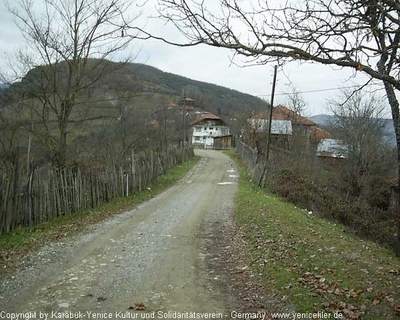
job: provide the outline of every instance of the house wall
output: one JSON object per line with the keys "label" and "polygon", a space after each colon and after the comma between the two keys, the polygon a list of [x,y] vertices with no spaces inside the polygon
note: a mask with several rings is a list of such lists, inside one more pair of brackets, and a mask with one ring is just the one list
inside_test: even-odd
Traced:
{"label": "house wall", "polygon": [[225,126],[217,125],[210,123],[199,125],[193,125],[192,144],[195,146],[201,146],[205,148],[212,148],[214,143],[213,137],[218,136],[222,136],[229,135],[230,133],[229,127]]}

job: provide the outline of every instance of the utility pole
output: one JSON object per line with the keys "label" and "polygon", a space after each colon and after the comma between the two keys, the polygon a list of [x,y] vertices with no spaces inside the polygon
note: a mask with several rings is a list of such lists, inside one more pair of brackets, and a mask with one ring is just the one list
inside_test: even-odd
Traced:
{"label": "utility pole", "polygon": [[184,97],[183,100],[183,113],[183,136],[182,149],[183,163],[185,160],[185,144],[186,134],[185,129],[186,125],[185,121],[186,115],[186,97]]}
{"label": "utility pole", "polygon": [[261,175],[258,182],[258,186],[263,187],[265,179],[264,179],[268,164],[270,149],[270,140],[271,136],[272,120],[273,107],[274,99],[276,82],[277,72],[277,67],[275,64],[274,69],[273,83],[272,90],[270,104],[269,123],[268,127],[267,144],[266,162]]}
{"label": "utility pole", "polygon": [[277,67],[275,64],[274,68],[274,72],[272,89],[270,105],[269,122],[268,128],[267,145],[266,161],[268,164],[270,149],[271,129],[272,125],[272,118],[274,99],[276,83],[277,71]]}

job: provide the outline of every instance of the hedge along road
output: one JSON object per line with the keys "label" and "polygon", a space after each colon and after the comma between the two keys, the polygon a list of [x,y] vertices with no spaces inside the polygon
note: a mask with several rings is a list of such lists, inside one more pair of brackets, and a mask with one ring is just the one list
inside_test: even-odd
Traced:
{"label": "hedge along road", "polygon": [[89,232],[70,240],[47,246],[31,256],[34,265],[14,275],[13,279],[3,279],[0,283],[0,309],[9,312],[37,311],[37,318],[40,311],[50,314],[53,312],[75,312],[82,311],[87,319],[87,312],[111,312],[114,318],[118,318],[117,313],[133,312],[129,307],[140,308],[135,303],[144,303],[146,313],[162,311],[197,312],[229,314],[236,304],[235,299],[223,286],[219,286],[218,278],[207,267],[206,258],[210,253],[208,248],[213,247],[213,233],[218,232],[219,226],[233,223],[230,214],[232,210],[237,178],[232,160],[221,152],[210,150],[197,150],[196,153],[203,158],[180,182],[155,198],[130,211],[119,215],[110,220],[96,226]]}

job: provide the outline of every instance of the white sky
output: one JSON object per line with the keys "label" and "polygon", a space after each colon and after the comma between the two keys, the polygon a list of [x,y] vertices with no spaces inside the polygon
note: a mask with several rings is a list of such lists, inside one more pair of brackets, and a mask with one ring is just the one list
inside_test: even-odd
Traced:
{"label": "white sky", "polygon": [[[270,100],[270,94],[272,86],[273,68],[272,64],[261,66],[242,68],[232,64],[230,60],[232,53],[225,49],[200,46],[187,48],[175,47],[153,40],[134,42],[131,51],[139,53],[135,62],[146,63],[162,70],[197,80],[216,84]],[[278,70],[275,104],[284,103],[286,98],[283,93],[288,91],[290,81],[300,92],[337,88],[351,86],[355,84],[363,84],[367,78],[361,73],[354,74],[351,70],[338,69],[334,71],[332,67],[315,64],[301,64],[294,62],[285,66],[283,70]],[[5,0],[0,0],[0,45],[1,51],[0,68],[4,70],[7,66],[5,56],[13,56],[14,49],[26,47],[25,41],[13,21],[13,17],[7,11],[5,7]],[[182,38],[177,30],[154,18],[147,17],[155,14],[154,7],[157,0],[149,0],[143,8],[141,17],[136,21],[138,25],[155,34],[176,41]],[[307,115],[314,115],[328,112],[326,108],[326,100],[338,96],[339,90],[330,90],[303,94],[303,98],[308,103]]]}

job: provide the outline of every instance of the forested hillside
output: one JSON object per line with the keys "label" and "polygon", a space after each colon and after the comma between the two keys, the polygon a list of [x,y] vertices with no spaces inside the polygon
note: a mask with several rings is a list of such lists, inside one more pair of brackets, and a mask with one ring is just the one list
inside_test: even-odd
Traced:
{"label": "forested hillside", "polygon": [[228,116],[234,116],[235,114],[248,113],[254,110],[260,110],[266,108],[267,104],[259,98],[220,86],[190,79],[170,73],[164,72],[153,67],[141,64],[130,64],[125,71],[136,76],[138,81],[137,85],[137,89],[140,94],[149,97],[149,101],[153,101],[160,93],[173,99],[177,99],[184,95],[195,99],[197,107],[218,114]]}

